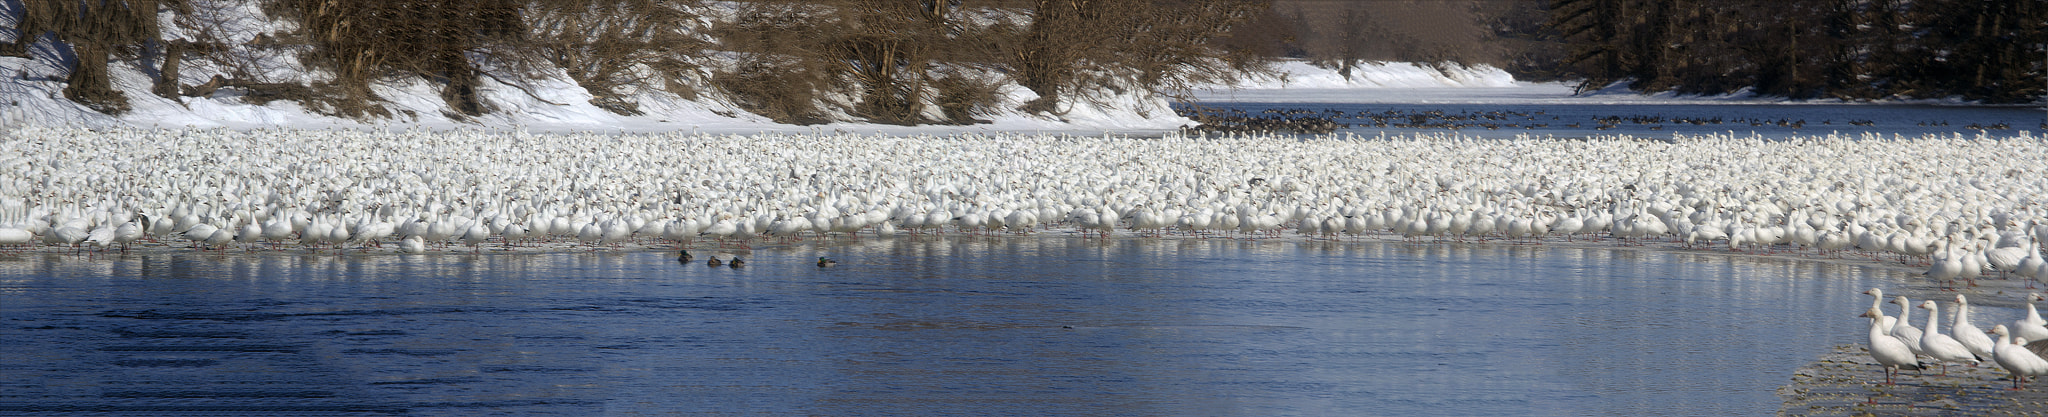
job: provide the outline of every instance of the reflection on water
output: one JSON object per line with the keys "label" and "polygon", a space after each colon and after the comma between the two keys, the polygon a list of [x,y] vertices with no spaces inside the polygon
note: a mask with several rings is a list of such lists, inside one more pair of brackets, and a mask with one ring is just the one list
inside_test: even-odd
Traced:
{"label": "reflection on water", "polygon": [[[901,238],[753,251],[743,269],[676,264],[668,252],[339,256],[178,254],[78,256],[36,253],[0,257],[0,412],[199,413],[265,415],[286,411],[374,414],[678,414],[1345,415],[1378,414],[1553,415],[1666,413],[1755,415],[1776,410],[1775,388],[1797,367],[1836,344],[1860,342],[1861,288],[1895,286],[1906,274],[1839,264],[1637,250],[1548,246],[1198,240],[975,239]],[[832,269],[812,266],[819,255],[843,261]],[[1979,318],[2010,317],[2008,309],[1986,308]]]}
{"label": "reflection on water", "polygon": [[[1497,93],[1440,103],[1410,102],[1388,103],[1225,102],[1203,103],[1207,109],[1244,111],[1249,115],[1271,117],[1267,109],[1304,110],[1329,116],[1331,111],[1344,113],[1332,121],[1353,126],[1338,131],[1366,137],[1456,133],[1463,136],[1487,138],[1512,138],[1521,133],[1537,137],[1577,138],[1625,134],[1639,137],[1668,138],[1675,134],[1696,135],[1712,134],[1779,138],[1840,134],[1854,139],[1868,133],[1887,139],[1895,135],[1911,138],[1927,135],[1974,137],[1981,133],[2000,138],[2041,130],[2042,112],[2034,106],[1956,106],[1905,104],[1885,105],[1853,104],[1700,103],[1688,104],[1608,104],[1583,102],[1503,103]],[[1414,117],[1426,117],[1425,127],[1416,127]],[[1578,100],[1564,97],[1551,97],[1547,99]]]}

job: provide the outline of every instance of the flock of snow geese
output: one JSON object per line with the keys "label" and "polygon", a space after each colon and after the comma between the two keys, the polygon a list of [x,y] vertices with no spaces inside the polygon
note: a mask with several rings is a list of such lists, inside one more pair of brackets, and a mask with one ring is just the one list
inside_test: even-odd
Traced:
{"label": "flock of snow geese", "polygon": [[[2020,390],[2029,377],[2048,375],[2048,322],[2040,314],[2032,302],[2048,300],[2038,293],[2027,294],[2025,316],[2013,322],[2011,327],[1999,323],[1987,331],[1975,326],[1971,319],[1969,302],[1965,295],[1956,294],[1952,305],[1956,310],[1950,318],[1949,333],[1941,333],[1939,303],[1930,299],[1914,306],[1904,295],[1888,301],[1901,307],[1897,317],[1884,315],[1881,306],[1886,300],[1881,289],[1873,288],[1862,293],[1873,296],[1873,303],[1861,317],[1869,318],[1868,351],[1885,371],[1885,384],[1895,384],[1894,375],[1901,370],[1921,370],[1933,363],[1941,366],[1943,376],[1949,363],[1976,365],[1986,361],[1994,362],[2010,373],[2014,390]],[[1912,308],[1928,309],[1924,324],[1919,327],[1911,323]]]}
{"label": "flock of snow geese", "polygon": [[1533,241],[1603,237],[1750,251],[1798,250],[1839,257],[1849,251],[1929,266],[1928,276],[1946,283],[1992,273],[2048,278],[2039,242],[2048,241],[2048,139],[2022,132],[2012,136],[1816,136],[1785,139],[1711,135],[1650,139],[1634,137],[1479,139],[1446,134],[1390,137],[1261,135],[1132,137],[1008,134],[932,136],[624,134],[406,130],[100,130],[22,127],[0,142],[0,247],[126,248],[137,241],[202,249],[249,248],[346,251],[395,243],[397,251],[418,252],[453,245],[562,246],[706,240],[724,245],[857,234],[1010,233],[1268,238],[1289,230],[1315,240],[1377,235],[1410,239],[1511,239]]}

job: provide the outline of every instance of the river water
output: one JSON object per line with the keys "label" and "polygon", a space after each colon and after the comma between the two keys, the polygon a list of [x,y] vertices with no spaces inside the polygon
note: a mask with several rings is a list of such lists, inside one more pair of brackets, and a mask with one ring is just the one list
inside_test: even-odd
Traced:
{"label": "river water", "polygon": [[1511,138],[1521,134],[1535,137],[1576,138],[1622,134],[1652,138],[1669,138],[1676,134],[1779,138],[1836,134],[1856,138],[1868,133],[1886,139],[1927,135],[2010,137],[2024,131],[2038,136],[2048,124],[2048,114],[2039,106],[1992,106],[1915,103],[1864,104],[1769,102],[1760,100],[1660,99],[1629,95],[1574,96],[1562,85],[1540,84],[1511,88],[1445,88],[1329,90],[1245,90],[1232,93],[1213,93],[1202,96],[1202,109],[1240,112],[1253,116],[1274,116],[1267,109],[1321,114],[1349,126],[1335,133],[1372,137],[1444,132],[1483,138]]}
{"label": "river water", "polygon": [[[1446,415],[1760,415],[1774,412],[1791,371],[1837,345],[1862,341],[1862,288],[1902,286],[1912,274],[1856,264],[1629,248],[1489,244],[1120,239],[1043,238],[898,238],[753,250],[744,269],[708,266],[676,263],[668,251],[397,255],[24,253],[0,257],[0,414],[209,415],[339,414],[344,415]],[[1978,318],[2008,318],[2008,309],[1982,308]],[[829,269],[812,265],[820,255],[843,262]]]}

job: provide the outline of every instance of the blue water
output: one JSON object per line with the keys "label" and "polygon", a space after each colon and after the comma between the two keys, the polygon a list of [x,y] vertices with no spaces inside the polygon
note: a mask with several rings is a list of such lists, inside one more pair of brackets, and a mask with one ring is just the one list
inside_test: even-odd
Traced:
{"label": "blue water", "polygon": [[[1314,112],[1337,111],[1344,115],[1332,120],[1352,126],[1337,132],[1358,135],[1399,135],[1419,133],[1449,133],[1492,138],[1508,138],[1520,134],[1566,138],[1627,134],[1641,137],[1668,138],[1675,134],[1699,135],[1712,134],[1776,138],[1838,134],[1855,137],[1869,132],[1885,138],[1931,135],[1976,137],[1980,132],[1995,137],[2013,136],[2022,131],[2040,134],[2047,113],[2037,107],[2011,106],[1951,106],[1912,104],[1796,104],[1774,105],[1688,104],[1581,104],[1559,103],[1529,104],[1447,103],[1301,103],[1217,102],[1202,104],[1208,108],[1237,110],[1260,116],[1268,109],[1293,109]],[[1396,120],[1383,127],[1359,113],[1411,115],[1426,114],[1429,123],[1456,123],[1460,128],[1404,128],[1394,124],[1411,120]],[[1610,120],[1609,128],[1600,129],[1602,119]],[[1449,122],[1442,116],[1455,116],[1458,120]]]}
{"label": "blue water", "polygon": [[[669,252],[319,256],[292,254],[0,254],[0,409],[0,414],[182,415],[273,415],[289,412],[329,415],[1265,415],[1765,415],[1779,406],[1773,390],[1833,345],[1862,341],[1862,288],[1901,286],[1909,274],[1847,264],[1649,250],[1499,245],[1031,238],[901,238],[752,251],[745,269],[676,264]],[[836,256],[843,264],[824,270],[811,264],[819,256]],[[2007,317],[2007,310],[1985,308],[1978,317]]]}

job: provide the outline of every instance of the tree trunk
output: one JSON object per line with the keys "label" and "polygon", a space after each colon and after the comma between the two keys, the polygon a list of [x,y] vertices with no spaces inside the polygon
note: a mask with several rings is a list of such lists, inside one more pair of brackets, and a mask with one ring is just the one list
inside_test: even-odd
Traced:
{"label": "tree trunk", "polygon": [[182,57],[189,46],[185,41],[173,41],[164,45],[163,58],[164,62],[160,68],[158,79],[153,87],[152,92],[159,96],[174,100],[178,99],[180,88],[180,70]]}
{"label": "tree trunk", "polygon": [[441,60],[442,74],[446,82],[442,94],[445,103],[453,110],[460,114],[468,116],[480,116],[483,112],[482,105],[476,93],[476,88],[480,83],[480,76],[461,53],[442,53]]}
{"label": "tree trunk", "polygon": [[129,103],[122,93],[112,88],[108,69],[109,49],[103,45],[89,42],[75,42],[72,47],[78,62],[69,74],[67,85],[63,92],[67,99],[82,104],[99,112],[112,115],[123,113],[129,110]]}

